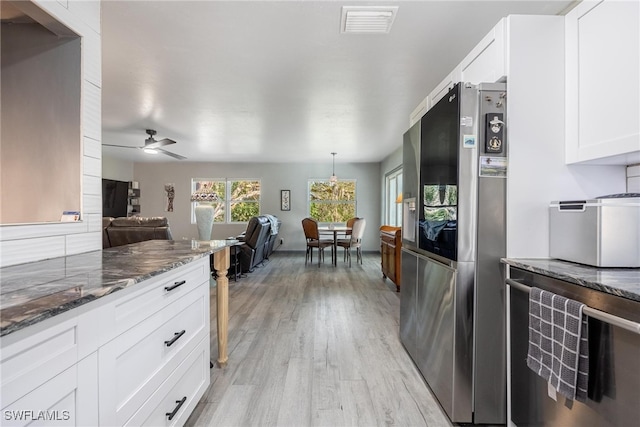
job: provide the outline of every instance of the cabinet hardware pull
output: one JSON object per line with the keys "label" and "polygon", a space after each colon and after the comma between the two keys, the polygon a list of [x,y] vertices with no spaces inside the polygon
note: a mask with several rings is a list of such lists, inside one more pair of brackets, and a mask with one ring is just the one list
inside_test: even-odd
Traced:
{"label": "cabinet hardware pull", "polygon": [[174,281],[174,285],[165,287],[164,289],[168,292],[173,290],[186,283],[186,280],[181,280],[183,281],[175,282]]}
{"label": "cabinet hardware pull", "polygon": [[180,331],[182,332],[176,332],[171,340],[167,341],[164,341],[165,345],[168,347],[169,347],[175,343],[179,338],[185,334],[185,330]]}
{"label": "cabinet hardware pull", "polygon": [[[622,328],[640,335],[640,323],[639,323],[614,315],[602,311],[588,306],[583,307],[583,313],[589,316],[602,321]],[[514,280],[509,278],[504,281],[512,287],[521,291],[528,293],[531,291],[531,286]]]}
{"label": "cabinet hardware pull", "polygon": [[186,396],[181,399],[182,400],[176,401],[176,406],[172,412],[168,413],[166,413],[166,415],[168,418],[168,420],[172,420],[177,413],[181,407],[185,402],[187,398]]}

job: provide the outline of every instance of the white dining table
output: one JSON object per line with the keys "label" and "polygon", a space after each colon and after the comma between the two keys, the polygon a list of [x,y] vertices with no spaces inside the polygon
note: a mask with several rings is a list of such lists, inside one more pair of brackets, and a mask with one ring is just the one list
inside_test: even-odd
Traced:
{"label": "white dining table", "polygon": [[342,226],[319,226],[318,229],[319,234],[332,234],[333,238],[332,264],[337,267],[337,239],[338,233],[345,233],[352,230],[352,227]]}

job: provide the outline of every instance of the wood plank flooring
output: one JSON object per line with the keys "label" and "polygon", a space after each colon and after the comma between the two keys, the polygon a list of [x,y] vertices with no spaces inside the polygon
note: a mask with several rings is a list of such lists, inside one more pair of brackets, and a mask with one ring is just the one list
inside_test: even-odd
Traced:
{"label": "wood plank flooring", "polygon": [[[305,266],[304,253],[275,252],[268,263],[236,282],[229,281],[229,360],[226,368],[211,368],[211,385],[187,422],[187,426],[451,426],[401,344],[398,335],[399,313],[399,296],[392,281],[382,279],[379,253],[364,253],[362,265],[344,263],[340,251],[337,268],[332,266],[328,257],[319,269],[316,263]],[[215,289],[211,291],[211,355],[217,355],[215,311]]]}

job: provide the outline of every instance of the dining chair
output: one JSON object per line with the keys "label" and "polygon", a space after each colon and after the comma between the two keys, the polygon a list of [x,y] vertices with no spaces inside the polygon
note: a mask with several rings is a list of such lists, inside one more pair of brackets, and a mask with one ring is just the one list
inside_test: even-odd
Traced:
{"label": "dining chair", "polygon": [[318,267],[320,267],[320,263],[324,260],[324,248],[331,247],[332,255],[333,260],[333,252],[334,248],[332,239],[319,239],[318,223],[315,219],[309,218],[304,218],[302,221],[302,225],[305,235],[306,243],[305,266],[309,260],[309,262],[313,262],[312,256],[314,247],[318,249]]}
{"label": "dining chair", "polygon": [[342,239],[338,240],[337,245],[344,248],[345,252],[345,256],[349,262],[349,267],[351,267],[351,248],[355,248],[356,252],[357,262],[359,261],[362,265],[362,254],[361,247],[362,239],[366,225],[366,220],[363,218],[357,218],[353,223],[350,238],[348,239]]}
{"label": "dining chair", "polygon": [[[352,217],[354,218],[351,218],[346,221],[346,227],[351,228],[353,228],[353,225],[356,220],[360,218],[357,217]],[[352,231],[353,230],[348,230],[346,231],[345,232],[345,238],[347,238],[351,235]]]}

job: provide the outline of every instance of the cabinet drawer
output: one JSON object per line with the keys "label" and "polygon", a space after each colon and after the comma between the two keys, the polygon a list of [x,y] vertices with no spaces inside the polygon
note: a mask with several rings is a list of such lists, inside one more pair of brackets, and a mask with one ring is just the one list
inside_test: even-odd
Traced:
{"label": "cabinet drawer", "polygon": [[31,425],[68,426],[98,425],[97,408],[98,404],[97,381],[97,355],[94,353],[84,360],[54,376],[2,410],[2,426],[20,426]]}
{"label": "cabinet drawer", "polygon": [[2,426],[26,426],[37,420],[46,420],[50,425],[63,426],[75,426],[75,399],[77,379],[75,366],[66,370],[40,386],[9,406],[2,409]]}
{"label": "cabinet drawer", "polygon": [[[157,427],[164,426],[183,425],[186,420],[193,410],[210,383],[208,339],[204,338],[199,344],[186,358],[154,395],[126,422],[126,426],[152,426]],[[170,421],[168,413],[174,415]]]}
{"label": "cabinet drawer", "polygon": [[209,332],[209,282],[205,281],[195,289],[110,342],[99,350],[100,360],[101,424],[113,424],[122,425],[151,395],[184,358]]}
{"label": "cabinet drawer", "polygon": [[121,301],[116,302],[114,307],[115,327],[114,336],[118,335],[135,325],[189,292],[202,283],[209,280],[209,266],[207,258],[177,269],[159,276],[153,280],[154,284],[133,294]]}
{"label": "cabinet drawer", "polygon": [[76,363],[78,359],[78,322],[75,318],[45,330],[7,347],[2,349],[1,366],[1,382],[0,407],[4,407],[13,402]]}

